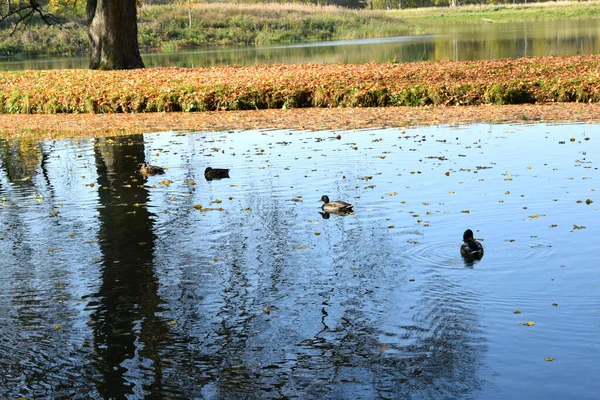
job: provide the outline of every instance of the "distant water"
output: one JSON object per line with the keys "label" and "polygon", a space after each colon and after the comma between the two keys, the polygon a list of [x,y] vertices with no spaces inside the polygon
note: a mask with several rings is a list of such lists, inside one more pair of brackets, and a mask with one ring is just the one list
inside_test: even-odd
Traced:
{"label": "distant water", "polygon": [[[519,23],[486,23],[433,27],[428,35],[305,43],[287,45],[202,49],[169,53],[143,54],[146,67],[203,67],[227,65],[236,65],[322,63],[344,63],[359,64],[371,62],[405,62],[451,60],[479,60],[541,56],[587,55],[600,53],[600,24],[598,19],[546,21]],[[89,61],[87,57],[31,59],[0,62],[0,70],[88,68]]]}

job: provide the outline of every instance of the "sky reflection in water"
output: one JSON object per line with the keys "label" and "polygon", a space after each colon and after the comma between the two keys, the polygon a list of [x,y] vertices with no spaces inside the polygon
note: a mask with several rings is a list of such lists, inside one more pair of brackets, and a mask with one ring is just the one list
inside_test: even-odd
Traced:
{"label": "sky reflection in water", "polygon": [[[597,125],[484,125],[331,132],[258,131],[251,132],[163,133],[101,139],[2,142],[0,180],[0,253],[0,395],[4,397],[63,397],[282,398],[593,398],[600,388],[599,373],[600,280],[596,270],[599,208]],[[466,266],[458,254],[464,229],[471,228],[487,249],[482,261]],[[319,200],[323,194],[355,204],[354,215],[322,218]],[[206,181],[203,174],[206,166],[231,168],[230,179]],[[165,175],[146,177],[137,172],[141,161],[169,168]]]}

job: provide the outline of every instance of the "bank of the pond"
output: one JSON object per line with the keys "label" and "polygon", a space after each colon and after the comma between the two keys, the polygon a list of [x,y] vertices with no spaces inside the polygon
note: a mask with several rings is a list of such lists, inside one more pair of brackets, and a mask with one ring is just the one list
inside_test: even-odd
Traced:
{"label": "bank of the pond", "polygon": [[0,136],[4,138],[35,137],[51,138],[104,136],[166,131],[203,131],[214,132],[231,130],[278,129],[309,130],[350,130],[386,127],[409,127],[431,125],[451,125],[481,123],[530,123],[534,122],[557,123],[563,122],[600,123],[600,103],[558,103],[542,105],[464,106],[393,107],[381,108],[338,108],[326,109],[320,108],[281,110],[221,111],[194,113],[98,114],[38,114],[34,115],[14,114],[0,114]]}
{"label": "bank of the pond", "polygon": [[527,58],[468,62],[431,62],[346,65],[342,64],[266,65],[245,67],[183,68],[163,68],[121,71],[60,70],[0,72],[0,113],[20,114],[59,113],[135,113],[184,111],[188,112],[267,109],[404,106],[510,104],[562,102],[600,102],[600,55],[584,56]]}

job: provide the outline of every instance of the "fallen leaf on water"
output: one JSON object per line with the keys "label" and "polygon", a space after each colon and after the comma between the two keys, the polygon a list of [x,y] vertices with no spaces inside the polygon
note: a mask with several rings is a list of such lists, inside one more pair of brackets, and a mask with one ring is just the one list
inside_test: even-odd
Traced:
{"label": "fallen leaf on water", "polygon": [[518,310],[516,310],[512,313],[517,314],[521,314],[521,311],[517,309]]}
{"label": "fallen leaf on water", "polygon": [[297,246],[292,249],[295,251],[306,249],[309,249],[313,247],[310,245],[306,245],[304,246]]}
{"label": "fallen leaf on water", "polygon": [[551,357],[547,357],[543,359],[545,360],[544,361],[550,362],[555,360],[555,358]]}
{"label": "fallen leaf on water", "polygon": [[201,210],[202,209],[202,205],[200,204],[196,204],[198,205],[194,205],[193,207],[198,210]]}
{"label": "fallen leaf on water", "polygon": [[530,321],[526,322],[521,322],[520,324],[524,326],[534,326],[534,321]]}
{"label": "fallen leaf on water", "polygon": [[271,309],[270,305],[267,305],[263,310],[264,313],[269,314],[270,314]]}
{"label": "fallen leaf on water", "polygon": [[589,199],[587,199],[586,202],[587,205],[589,205],[593,203],[593,200]]}
{"label": "fallen leaf on water", "polygon": [[582,225],[581,226],[574,224],[573,223],[573,227],[575,230],[580,229],[586,229],[586,227]]}

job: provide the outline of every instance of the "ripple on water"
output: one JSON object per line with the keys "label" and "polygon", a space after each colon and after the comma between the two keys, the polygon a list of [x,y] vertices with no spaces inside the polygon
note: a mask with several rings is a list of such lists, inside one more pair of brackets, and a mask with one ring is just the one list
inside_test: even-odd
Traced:
{"label": "ripple on water", "polygon": [[445,242],[422,242],[416,243],[409,247],[404,251],[403,255],[410,264],[425,265],[429,267],[448,269],[462,269],[468,266],[461,257],[459,249],[456,241],[447,241]]}

